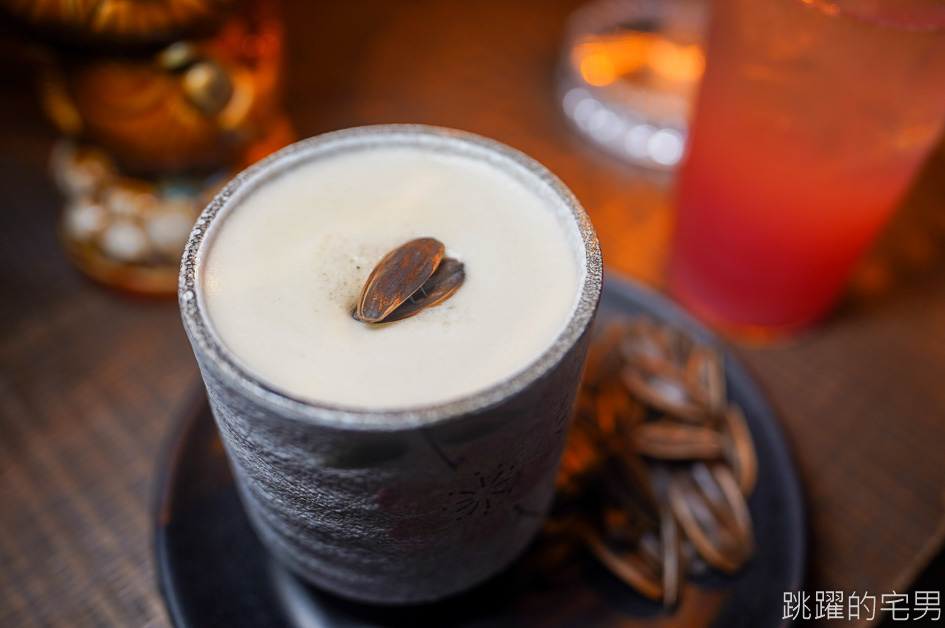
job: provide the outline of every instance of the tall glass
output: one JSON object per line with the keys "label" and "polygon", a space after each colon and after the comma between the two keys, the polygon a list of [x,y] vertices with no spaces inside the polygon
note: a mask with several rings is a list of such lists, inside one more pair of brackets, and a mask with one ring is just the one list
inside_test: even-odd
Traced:
{"label": "tall glass", "polygon": [[712,8],[707,67],[697,105],[689,153],[679,182],[677,228],[669,266],[669,287],[684,304],[718,326],[741,332],[778,333],[804,327],[824,316],[836,301],[851,267],[875,238],[941,132],[945,111],[945,13],[942,3],[925,0],[890,0],[827,2],[820,0],[716,0]]}

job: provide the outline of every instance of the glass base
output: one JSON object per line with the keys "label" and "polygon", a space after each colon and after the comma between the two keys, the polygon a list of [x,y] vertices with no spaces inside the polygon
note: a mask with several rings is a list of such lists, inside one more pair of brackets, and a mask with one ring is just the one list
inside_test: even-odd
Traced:
{"label": "glass base", "polygon": [[758,324],[736,319],[721,312],[698,294],[698,290],[692,287],[671,262],[667,271],[665,289],[672,298],[714,330],[736,344],[751,347],[770,347],[796,344],[812,335],[816,330],[818,325],[828,318],[833,309],[833,302],[817,310],[814,314],[788,322],[775,324]]}

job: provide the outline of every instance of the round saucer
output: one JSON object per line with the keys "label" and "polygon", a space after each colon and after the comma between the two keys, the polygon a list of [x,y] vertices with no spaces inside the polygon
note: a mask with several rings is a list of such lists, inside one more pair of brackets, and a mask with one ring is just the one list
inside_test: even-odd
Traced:
{"label": "round saucer", "polygon": [[[748,502],[755,527],[757,553],[735,577],[714,573],[686,582],[680,605],[671,613],[637,594],[583,553],[563,556],[553,542],[540,537],[514,565],[492,580],[464,594],[433,604],[404,607],[371,606],[343,600],[303,583],[275,562],[256,538],[240,505],[208,404],[202,392],[184,418],[161,465],[155,521],[157,571],[170,616],[176,626],[201,628],[278,626],[359,628],[397,626],[527,627],[648,626],[703,626],[759,628],[783,626],[783,593],[801,589],[805,555],[805,521],[799,480],[777,418],[757,384],[731,352],[725,352],[725,366],[730,399],[742,407],[755,443],[759,465],[757,485]],[[703,341],[714,340],[712,334],[664,297],[627,280],[606,279],[598,324],[612,317],[646,314],[680,327]]]}

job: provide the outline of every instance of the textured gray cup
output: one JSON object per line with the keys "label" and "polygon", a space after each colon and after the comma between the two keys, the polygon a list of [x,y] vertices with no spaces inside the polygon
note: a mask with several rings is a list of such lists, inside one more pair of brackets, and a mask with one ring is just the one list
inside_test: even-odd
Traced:
{"label": "textured gray cup", "polygon": [[[550,503],[601,290],[602,271],[599,247],[592,225],[574,196],[545,168],[519,152],[486,138],[447,129],[410,124],[354,128],[324,135],[291,145],[239,174],[210,203],[198,220],[184,252],[178,296],[185,328],[190,338],[243,505],[257,534],[274,557],[305,580],[343,597],[379,603],[409,603],[439,599],[481,582],[511,562],[533,538]],[[200,279],[202,254],[222,217],[246,195],[273,177],[307,161],[371,145],[407,145],[472,156],[500,166],[544,198],[569,230],[581,271],[576,308],[551,346],[522,371],[480,392],[442,404],[393,411],[369,411],[308,402],[290,396],[252,374],[221,344],[206,317]]]}

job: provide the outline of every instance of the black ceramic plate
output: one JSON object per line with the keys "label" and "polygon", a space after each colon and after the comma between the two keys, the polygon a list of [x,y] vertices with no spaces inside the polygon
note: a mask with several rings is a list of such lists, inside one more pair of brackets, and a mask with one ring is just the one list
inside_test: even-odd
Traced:
{"label": "black ceramic plate", "polygon": [[[681,605],[671,614],[627,588],[582,552],[550,560],[556,549],[542,537],[511,568],[477,589],[436,604],[397,608],[369,606],[342,600],[302,583],[271,560],[251,529],[239,503],[206,400],[202,397],[185,419],[160,469],[161,481],[156,512],[156,553],[160,584],[174,623],[180,627],[330,626],[334,627],[437,626],[581,627],[596,626],[702,626],[764,628],[782,625],[783,592],[801,590],[805,550],[804,521],[800,489],[795,469],[773,411],[751,377],[731,354],[725,356],[730,398],[743,408],[756,445],[759,462],[758,484],[748,503],[754,522],[758,549],[752,560],[735,578],[712,573],[687,583]],[[606,280],[599,322],[615,316],[645,313],[677,325],[705,341],[711,334],[666,299],[629,281]]]}

